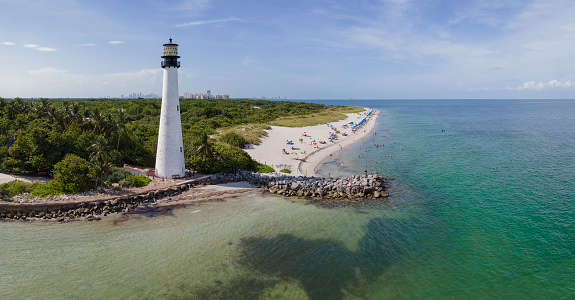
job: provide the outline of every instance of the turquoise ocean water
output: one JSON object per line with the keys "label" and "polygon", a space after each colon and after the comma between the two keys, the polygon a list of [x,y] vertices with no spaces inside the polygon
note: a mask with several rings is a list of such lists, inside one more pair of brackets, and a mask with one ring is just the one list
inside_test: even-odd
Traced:
{"label": "turquoise ocean water", "polygon": [[344,176],[374,171],[393,179],[388,202],[362,207],[321,207],[298,200],[253,194],[220,202],[206,203],[154,216],[108,217],[98,222],[74,222],[65,224],[6,222],[0,223],[0,299],[44,298],[49,299],[106,299],[115,298],[148,299],[427,299],[574,299],[575,290],[575,101],[563,100],[374,100],[370,101],[316,101],[327,104],[351,104],[375,108],[382,111],[375,133],[333,156],[317,171],[324,176]]}

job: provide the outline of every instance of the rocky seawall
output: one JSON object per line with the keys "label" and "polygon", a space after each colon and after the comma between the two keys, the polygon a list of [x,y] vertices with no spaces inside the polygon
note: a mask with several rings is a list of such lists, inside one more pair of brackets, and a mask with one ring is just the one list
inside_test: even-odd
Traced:
{"label": "rocky seawall", "polygon": [[65,222],[77,219],[98,220],[103,216],[113,213],[129,213],[139,208],[157,205],[157,200],[178,195],[198,185],[207,184],[208,179],[201,182],[192,182],[184,183],[168,188],[120,197],[113,197],[108,199],[80,202],[37,203],[0,203],[0,220],[32,220],[36,219],[53,220],[60,222]]}
{"label": "rocky seawall", "polygon": [[376,175],[353,176],[345,178],[327,178],[283,175],[279,176],[270,176],[263,174],[242,171],[235,174],[215,174],[200,180],[192,180],[167,188],[127,196],[80,202],[34,203],[0,203],[0,220],[33,220],[40,219],[66,222],[79,219],[96,220],[113,213],[129,213],[141,211],[146,212],[151,207],[157,206],[158,201],[169,197],[173,197],[200,185],[227,183],[239,181],[246,181],[253,185],[260,187],[264,193],[307,198],[318,200],[327,199],[337,199],[343,202],[348,201],[356,202],[371,199],[384,198],[388,196],[387,178]]}
{"label": "rocky seawall", "polygon": [[299,176],[292,176],[286,175],[274,177],[248,172],[240,172],[236,175],[230,174],[220,174],[212,175],[212,180],[220,180],[224,179],[235,180],[244,180],[259,187],[266,192],[286,196],[309,197],[313,198],[344,199],[359,201],[368,198],[384,198],[389,196],[388,187],[388,178],[376,174],[362,175],[356,175],[344,178],[330,178]]}

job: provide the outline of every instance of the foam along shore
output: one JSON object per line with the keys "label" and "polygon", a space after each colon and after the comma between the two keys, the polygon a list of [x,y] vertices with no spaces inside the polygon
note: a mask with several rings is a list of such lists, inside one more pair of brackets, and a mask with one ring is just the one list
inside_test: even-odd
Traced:
{"label": "foam along shore", "polygon": [[341,149],[358,141],[370,134],[376,125],[376,120],[380,112],[374,109],[364,108],[364,112],[347,114],[347,119],[331,123],[305,127],[286,127],[274,126],[269,130],[267,130],[268,136],[262,138],[260,145],[254,145],[244,149],[254,160],[272,167],[277,171],[284,169],[288,169],[295,175],[314,176],[316,168],[322,161]]}

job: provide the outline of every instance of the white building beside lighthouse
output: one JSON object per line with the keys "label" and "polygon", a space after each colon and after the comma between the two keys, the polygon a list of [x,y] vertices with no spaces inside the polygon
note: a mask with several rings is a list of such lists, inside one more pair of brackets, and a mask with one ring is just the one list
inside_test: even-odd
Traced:
{"label": "white building beside lighthouse", "polygon": [[163,85],[161,111],[157,149],[155,171],[155,175],[159,177],[164,177],[171,178],[185,176],[185,165],[181,124],[178,85],[178,69],[180,66],[179,58],[177,50],[178,44],[172,43],[171,37],[169,43],[164,44],[164,53],[162,57],[164,59],[161,65],[163,69]]}

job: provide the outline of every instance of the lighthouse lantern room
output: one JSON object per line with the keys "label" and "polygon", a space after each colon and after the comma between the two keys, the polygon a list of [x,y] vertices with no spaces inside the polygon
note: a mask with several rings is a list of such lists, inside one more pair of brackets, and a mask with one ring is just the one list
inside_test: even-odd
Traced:
{"label": "lighthouse lantern room", "polygon": [[170,42],[163,45],[164,47],[164,55],[161,57],[165,59],[164,60],[161,65],[162,65],[162,68],[170,67],[174,67],[179,68],[180,64],[178,60],[177,59],[181,57],[179,55],[178,57],[178,52],[177,50],[178,44],[173,43],[171,37],[169,40]]}

